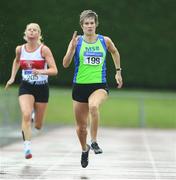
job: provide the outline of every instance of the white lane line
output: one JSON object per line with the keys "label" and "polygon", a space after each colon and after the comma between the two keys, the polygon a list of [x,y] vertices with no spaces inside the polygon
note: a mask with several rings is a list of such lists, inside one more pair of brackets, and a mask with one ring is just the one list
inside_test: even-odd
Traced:
{"label": "white lane line", "polygon": [[143,129],[142,134],[144,145],[148,153],[149,158],[152,165],[153,170],[155,175],[155,179],[158,180],[162,179],[161,178],[156,166],[154,158],[152,154],[150,146],[148,140],[145,130],[144,131]]}

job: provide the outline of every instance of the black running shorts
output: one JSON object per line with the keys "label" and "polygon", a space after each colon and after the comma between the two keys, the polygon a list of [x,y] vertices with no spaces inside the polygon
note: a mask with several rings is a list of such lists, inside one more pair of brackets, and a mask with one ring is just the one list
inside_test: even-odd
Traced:
{"label": "black running shorts", "polygon": [[83,102],[87,103],[88,101],[89,96],[96,90],[98,89],[102,89],[106,90],[109,95],[109,89],[107,84],[106,83],[102,83],[86,84],[79,84],[75,83],[73,84],[72,95],[72,99],[79,102]]}
{"label": "black running shorts", "polygon": [[35,102],[43,102],[47,103],[49,98],[49,88],[48,83],[42,84],[38,85],[40,84],[31,84],[25,81],[22,81],[19,88],[19,96],[26,94],[30,94],[34,96]]}

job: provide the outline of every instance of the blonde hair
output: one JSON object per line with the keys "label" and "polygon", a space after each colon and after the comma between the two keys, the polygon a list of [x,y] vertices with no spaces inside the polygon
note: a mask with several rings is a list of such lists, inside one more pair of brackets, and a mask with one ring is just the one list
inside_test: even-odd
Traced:
{"label": "blonde hair", "polygon": [[27,30],[30,25],[34,25],[37,29],[39,33],[38,43],[41,44],[43,39],[41,33],[41,29],[39,25],[40,24],[34,23],[30,23],[26,25],[26,28],[24,32],[24,36],[23,37],[25,41],[28,41],[26,34]]}
{"label": "blonde hair", "polygon": [[91,17],[93,17],[95,21],[96,27],[97,27],[99,23],[98,20],[98,15],[96,14],[97,13],[91,10],[84,10],[80,15],[80,25],[82,26],[85,19]]}

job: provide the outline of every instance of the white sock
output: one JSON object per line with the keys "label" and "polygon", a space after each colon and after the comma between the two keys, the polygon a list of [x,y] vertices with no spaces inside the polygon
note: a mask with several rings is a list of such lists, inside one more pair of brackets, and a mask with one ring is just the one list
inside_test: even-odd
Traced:
{"label": "white sock", "polygon": [[35,118],[35,111],[33,109],[31,116],[31,117],[33,120],[34,122]]}
{"label": "white sock", "polygon": [[31,150],[31,141],[26,141],[28,140],[24,141],[24,150],[26,153],[27,150]]}

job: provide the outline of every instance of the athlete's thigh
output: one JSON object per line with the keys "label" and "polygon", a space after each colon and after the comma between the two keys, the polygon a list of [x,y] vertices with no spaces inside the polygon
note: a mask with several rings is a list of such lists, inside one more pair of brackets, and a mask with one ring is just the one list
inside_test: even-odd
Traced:
{"label": "athlete's thigh", "polygon": [[36,102],[34,106],[35,110],[35,121],[38,122],[42,121],[44,117],[48,103],[41,102],[43,103]]}
{"label": "athlete's thigh", "polygon": [[27,94],[22,94],[24,95],[20,95],[19,98],[19,102],[22,114],[23,113],[31,113],[33,109],[34,103],[34,99],[33,95]]}
{"label": "athlete's thigh", "polygon": [[75,116],[77,123],[86,123],[88,118],[88,111],[89,111],[88,107],[88,103],[84,103],[76,101],[73,101],[73,107]]}
{"label": "athlete's thigh", "polygon": [[98,89],[94,91],[90,96],[88,100],[89,105],[94,105],[99,106],[103,101],[107,99],[108,95],[107,91],[103,89]]}

